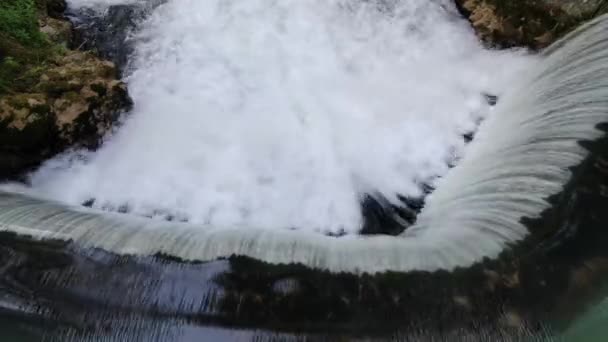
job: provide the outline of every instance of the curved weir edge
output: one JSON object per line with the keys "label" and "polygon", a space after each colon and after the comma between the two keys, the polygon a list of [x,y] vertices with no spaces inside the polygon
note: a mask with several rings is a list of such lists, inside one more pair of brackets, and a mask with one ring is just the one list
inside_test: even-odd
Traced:
{"label": "curved weir edge", "polygon": [[495,257],[510,244],[522,239],[529,233],[521,218],[534,218],[550,206],[546,199],[559,191],[572,175],[569,168],[581,162],[589,154],[578,142],[600,138],[603,133],[596,128],[598,124],[608,122],[608,16],[603,16],[573,32],[544,53],[542,58],[498,104],[492,117],[483,123],[461,162],[442,179],[435,192],[431,194],[415,225],[397,237],[377,236],[372,237],[348,236],[338,238],[296,230],[274,230],[250,227],[225,228],[155,221],[70,207],[24,194],[0,193],[0,229],[41,239],[72,240],[83,246],[99,248],[121,254],[147,255],[161,253],[192,261],[209,261],[233,255],[243,255],[271,263],[300,263],[306,266],[338,272],[371,273],[388,271],[405,272],[415,270],[449,270],[470,265],[486,257]]}

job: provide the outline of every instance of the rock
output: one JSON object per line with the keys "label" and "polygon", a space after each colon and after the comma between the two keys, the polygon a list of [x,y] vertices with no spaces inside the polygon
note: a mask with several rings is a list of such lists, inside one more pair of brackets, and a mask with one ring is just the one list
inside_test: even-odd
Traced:
{"label": "rock", "polygon": [[67,4],[65,0],[46,0],[46,9],[48,16],[54,18],[59,19],[63,19],[64,17],[64,13],[67,9]]}
{"label": "rock", "polygon": [[37,16],[39,29],[49,39],[37,44],[18,40],[5,34],[0,28],[0,180],[17,179],[25,172],[37,166],[45,160],[68,148],[97,148],[103,136],[113,125],[120,114],[131,107],[132,103],[125,84],[118,79],[118,72],[114,63],[102,60],[88,52],[66,50],[72,43],[72,24],[63,17],[66,6],[65,0],[35,0],[37,11],[22,20],[34,21]]}
{"label": "rock", "polygon": [[54,43],[60,44],[67,47],[72,40],[72,25],[69,21],[61,20],[50,17],[47,17],[39,20],[40,31],[42,32]]}
{"label": "rock", "polygon": [[509,311],[504,314],[504,315],[501,321],[501,322],[505,327],[515,329],[520,329],[525,326],[524,320],[522,319],[521,315],[513,311]]}
{"label": "rock", "polygon": [[154,9],[167,0],[147,0],[149,1],[122,5],[115,5],[111,6],[101,15],[94,10],[88,9],[83,9],[71,12],[69,15],[75,25],[74,31],[73,48],[96,51],[101,58],[108,59],[115,63],[120,71],[126,70],[128,58],[133,52],[133,45],[134,41],[130,38],[136,30],[137,24],[150,15]]}
{"label": "rock", "polygon": [[20,93],[6,95],[0,98],[0,179],[14,178],[24,171],[38,165],[43,161],[69,147],[79,147],[96,148],[102,136],[110,129],[120,113],[132,105],[124,83],[116,79],[116,69],[113,63],[100,60],[90,53],[71,51],[58,60],[41,75],[38,83],[31,89],[31,93]]}
{"label": "rock", "polygon": [[473,309],[473,305],[471,303],[470,299],[466,296],[454,296],[453,299],[455,305],[464,309],[468,311],[470,311]]}
{"label": "rock", "polygon": [[583,22],[601,14],[608,12],[608,3],[604,0],[467,0],[456,0],[457,5],[469,19],[481,39],[490,46],[506,48],[517,46],[524,46],[533,49],[544,48]]}
{"label": "rock", "polygon": [[60,44],[67,47],[73,38],[72,31],[72,23],[65,18],[64,13],[67,9],[67,4],[65,0],[37,0],[38,2],[42,1],[45,5],[39,15],[39,21],[40,31],[47,35],[51,42]]}

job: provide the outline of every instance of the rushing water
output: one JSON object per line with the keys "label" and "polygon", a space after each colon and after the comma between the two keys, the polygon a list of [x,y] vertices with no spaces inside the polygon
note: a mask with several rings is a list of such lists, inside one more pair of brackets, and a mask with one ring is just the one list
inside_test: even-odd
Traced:
{"label": "rushing water", "polygon": [[[4,185],[0,194],[0,326],[5,338],[55,341],[346,340],[521,341],[524,337],[551,338],[561,329],[566,340],[603,339],[606,301],[576,319],[605,293],[607,262],[608,138],[604,134],[608,120],[608,17],[598,19],[535,58],[513,51],[500,52],[483,49],[450,0],[368,1],[354,0],[170,0],[159,6],[157,1],[129,38],[135,49],[125,74],[136,107],[97,152],[72,151],[49,162],[31,176],[31,187]],[[362,197],[367,193],[400,206],[400,197],[420,198],[425,184],[435,186],[415,224],[397,236],[359,236]],[[103,15],[109,5],[151,2],[132,0],[71,0],[72,10]],[[499,95],[499,103],[492,108],[483,94]],[[463,136],[476,131],[474,142],[466,146]],[[318,233],[347,233],[342,238]],[[103,213],[100,209],[138,214]]]}
{"label": "rushing water", "polygon": [[[522,53],[484,50],[465,20],[458,15],[451,0],[430,1],[290,0],[184,0],[170,1],[159,7],[134,35],[135,53],[127,80],[136,106],[123,127],[96,153],[75,158],[74,154],[56,158],[32,176],[33,187],[48,197],[76,205],[94,199],[95,208],[123,210],[147,216],[171,217],[209,226],[254,226],[283,229],[299,229],[338,233],[355,233],[362,227],[361,200],[365,194],[380,194],[398,206],[398,195],[415,198],[423,196],[422,186],[447,173],[448,167],[464,154],[464,135],[475,131],[477,123],[491,111],[483,94],[503,94],[527,60]],[[72,7],[91,6],[101,11],[105,7],[118,1],[72,0]]]}
{"label": "rushing water", "polygon": [[[463,21],[444,2],[286,1],[173,1],[157,7],[135,36],[136,54],[128,79],[137,105],[132,115],[100,151],[77,158],[72,154],[55,159],[32,176],[33,188],[26,191],[55,200],[48,202],[6,193],[0,194],[0,222],[4,230],[69,240],[119,253],[154,254],[159,252],[190,260],[207,261],[239,254],[272,263],[301,263],[309,267],[358,273],[370,272],[453,269],[498,256],[508,246],[529,236],[531,231],[521,218],[533,219],[552,206],[546,198],[561,192],[572,175],[570,168],[580,164],[590,153],[578,142],[603,136],[595,125],[606,121],[606,19],[597,21],[542,54],[537,63],[511,52],[500,53],[483,50]],[[446,172],[449,162],[458,165],[438,181],[416,223],[396,238],[350,236],[335,238],[314,231],[356,232],[360,225],[360,197],[365,193],[379,193],[396,202],[396,195],[420,196],[419,184]],[[186,224],[108,215],[58,204],[88,203],[96,207],[190,221]],[[502,96],[493,113],[481,125],[475,139],[465,151],[463,137],[490,108],[482,94],[488,91]],[[513,77],[500,77],[499,66]],[[514,73],[515,65],[525,69],[526,73]]]}

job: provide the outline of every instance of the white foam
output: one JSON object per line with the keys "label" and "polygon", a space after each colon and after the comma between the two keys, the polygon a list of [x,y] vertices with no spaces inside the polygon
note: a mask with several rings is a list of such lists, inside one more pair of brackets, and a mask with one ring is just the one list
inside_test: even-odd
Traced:
{"label": "white foam", "polygon": [[[235,254],[248,256],[271,263],[301,263],[307,266],[338,272],[368,272],[452,269],[468,266],[487,257],[495,257],[509,244],[524,238],[529,233],[519,218],[537,216],[551,205],[544,200],[549,196],[558,193],[571,175],[569,168],[580,163],[589,153],[577,143],[582,140],[593,140],[603,135],[595,126],[608,120],[608,15],[592,22],[543,54],[542,59],[524,74],[501,99],[493,115],[483,123],[476,138],[459,164],[441,180],[422,211],[417,224],[398,237],[376,236],[372,237],[350,236],[334,238],[303,229],[294,231],[254,225],[226,225],[184,224],[150,220],[68,206],[53,201],[34,199],[41,193],[34,189],[12,188],[13,193],[0,193],[0,229],[41,238],[72,239],[82,246],[102,248],[116,253],[145,255],[162,253],[190,260],[206,261]],[[74,179],[83,181],[76,171]]]}
{"label": "white foam", "polygon": [[[447,173],[447,162],[462,155],[464,146],[462,135],[474,129],[476,122],[490,111],[482,92],[503,93],[510,77],[529,60],[516,53],[483,50],[466,21],[456,15],[452,1],[415,0],[400,2],[391,10],[380,10],[382,2],[353,0],[183,0],[171,1],[157,9],[138,35],[133,74],[127,78],[136,105],[127,124],[96,153],[74,163],[73,154],[51,161],[32,177],[33,187],[46,196],[75,205],[94,197],[96,208],[113,208],[127,204],[134,214],[151,215],[158,211],[207,226],[259,226],[276,229],[293,228],[321,231],[356,231],[361,227],[360,196],[364,193],[377,191],[396,202],[396,194],[420,196],[420,184]],[[100,5],[98,0],[72,0],[72,6]]]}

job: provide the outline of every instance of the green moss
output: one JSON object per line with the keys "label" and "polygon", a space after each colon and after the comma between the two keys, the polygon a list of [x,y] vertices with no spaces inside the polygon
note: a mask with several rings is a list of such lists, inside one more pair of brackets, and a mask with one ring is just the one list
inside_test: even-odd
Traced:
{"label": "green moss", "polygon": [[45,82],[41,82],[36,88],[36,90],[41,91],[48,94],[52,97],[56,97],[57,98],[68,92],[77,92],[81,90],[83,86],[80,82],[72,82],[66,77],[58,77]]}
{"label": "green moss", "polygon": [[13,57],[9,57],[0,63],[0,94],[4,93],[25,92],[31,92],[34,87],[39,81],[40,77],[47,67],[46,60],[39,63],[30,63],[27,61],[22,60],[18,61]]}

